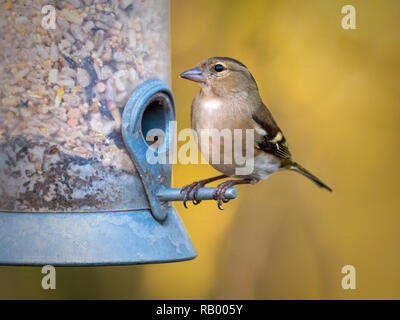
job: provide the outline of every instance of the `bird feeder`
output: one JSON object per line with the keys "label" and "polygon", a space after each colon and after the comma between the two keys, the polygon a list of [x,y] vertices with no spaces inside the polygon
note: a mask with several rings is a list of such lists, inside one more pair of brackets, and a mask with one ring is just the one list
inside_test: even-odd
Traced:
{"label": "bird feeder", "polygon": [[[173,152],[174,131],[171,125],[175,119],[174,99],[168,84],[170,76],[169,33],[169,2],[164,0],[127,0],[101,1],[87,0],[39,1],[8,1],[0,11],[0,85],[0,264],[25,265],[100,265],[150,263],[187,260],[195,257],[195,250],[176,211],[171,205],[171,201],[182,200],[180,190],[171,188],[171,163],[155,163],[147,161],[149,152],[168,155]],[[213,188],[201,188],[197,199],[212,199]],[[149,142],[147,135],[155,128],[165,133]],[[226,194],[227,198],[235,198],[235,191],[232,187]]]}

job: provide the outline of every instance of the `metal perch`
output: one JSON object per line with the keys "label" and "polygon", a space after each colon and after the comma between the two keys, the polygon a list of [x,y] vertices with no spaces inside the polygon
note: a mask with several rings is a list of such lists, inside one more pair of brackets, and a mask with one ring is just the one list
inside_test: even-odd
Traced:
{"label": "metal perch", "polygon": [[[183,201],[184,193],[181,193],[181,188],[163,188],[157,193],[157,197],[162,201]],[[216,188],[208,187],[203,187],[198,190],[196,196],[196,200],[213,200],[213,194]],[[226,200],[235,199],[237,195],[236,188],[231,187],[226,190],[225,195],[224,194]],[[193,196],[194,192],[190,192],[188,200],[194,200]]]}

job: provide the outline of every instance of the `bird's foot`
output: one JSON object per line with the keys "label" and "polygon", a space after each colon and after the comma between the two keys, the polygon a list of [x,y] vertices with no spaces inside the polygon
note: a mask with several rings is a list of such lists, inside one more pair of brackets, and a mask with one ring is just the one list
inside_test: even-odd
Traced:
{"label": "bird's foot", "polygon": [[188,201],[190,193],[193,191],[193,198],[192,202],[194,205],[198,205],[201,201],[196,199],[196,195],[198,190],[206,185],[208,182],[207,180],[199,180],[201,181],[196,181],[190,184],[183,187],[182,188],[180,192],[183,193],[184,193],[183,204],[185,208],[188,208],[186,204],[187,200]]}
{"label": "bird's foot", "polygon": [[186,204],[189,198],[190,193],[193,191],[193,199],[192,201],[194,205],[198,205],[201,201],[196,199],[196,195],[198,190],[203,187],[207,184],[217,180],[223,179],[227,177],[226,175],[221,175],[219,176],[213,177],[211,178],[193,182],[192,184],[187,185],[183,187],[182,188],[180,192],[185,194],[184,195],[183,202],[185,208],[188,208]]}
{"label": "bird's foot", "polygon": [[217,205],[220,210],[223,210],[222,205],[224,203],[226,203],[230,201],[230,199],[226,199],[225,197],[225,193],[227,189],[235,185],[240,184],[250,184],[252,180],[246,179],[242,179],[244,180],[229,180],[222,183],[217,186],[215,191],[214,192],[213,196],[216,201],[217,201]]}
{"label": "bird's foot", "polygon": [[233,185],[234,185],[235,180],[228,180],[218,185],[215,190],[213,196],[216,201],[217,201],[217,205],[220,210],[223,210],[222,205],[222,203],[226,203],[230,200],[224,197],[226,190]]}

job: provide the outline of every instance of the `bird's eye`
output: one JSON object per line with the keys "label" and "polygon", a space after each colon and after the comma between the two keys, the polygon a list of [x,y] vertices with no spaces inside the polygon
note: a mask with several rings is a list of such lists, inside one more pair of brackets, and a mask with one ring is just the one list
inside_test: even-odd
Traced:
{"label": "bird's eye", "polygon": [[220,72],[226,69],[225,68],[222,64],[216,64],[214,68],[216,72]]}

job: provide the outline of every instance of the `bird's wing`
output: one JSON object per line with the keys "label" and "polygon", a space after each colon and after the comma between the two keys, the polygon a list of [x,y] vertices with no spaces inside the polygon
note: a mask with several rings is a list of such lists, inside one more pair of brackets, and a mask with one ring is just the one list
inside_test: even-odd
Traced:
{"label": "bird's wing", "polygon": [[257,147],[267,153],[272,154],[280,158],[291,160],[291,154],[289,150],[287,142],[280,129],[273,118],[272,115],[265,105],[261,104],[257,110],[251,114],[257,128],[257,124],[262,130],[257,131],[261,134],[257,140]]}

